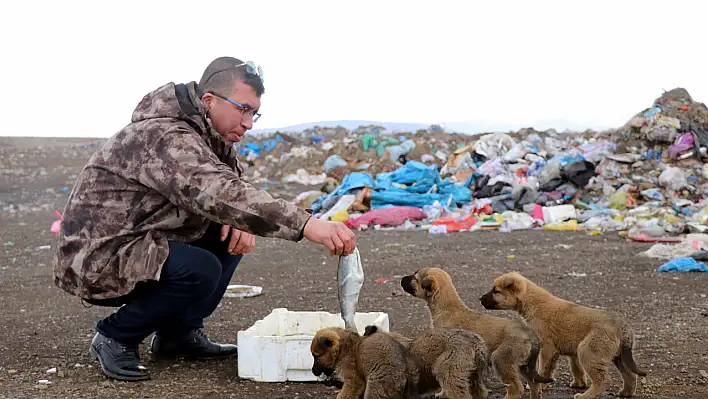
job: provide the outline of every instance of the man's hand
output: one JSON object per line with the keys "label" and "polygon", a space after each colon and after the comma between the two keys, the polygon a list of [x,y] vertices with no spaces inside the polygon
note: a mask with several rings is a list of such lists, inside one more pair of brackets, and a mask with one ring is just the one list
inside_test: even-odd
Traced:
{"label": "man's hand", "polygon": [[232,233],[228,248],[228,252],[233,255],[238,254],[245,254],[250,252],[255,247],[255,235],[233,228],[227,225],[223,225],[221,231],[221,241],[226,240],[230,229]]}
{"label": "man's hand", "polygon": [[304,237],[315,243],[323,245],[329,250],[330,255],[350,255],[354,250],[356,246],[356,236],[347,226],[340,222],[326,221],[312,217],[306,224],[304,230]]}

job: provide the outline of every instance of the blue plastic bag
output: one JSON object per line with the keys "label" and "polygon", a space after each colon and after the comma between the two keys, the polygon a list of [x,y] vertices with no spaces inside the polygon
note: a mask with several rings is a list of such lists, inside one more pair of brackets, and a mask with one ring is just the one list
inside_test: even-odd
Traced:
{"label": "blue plastic bag", "polygon": [[347,162],[342,159],[339,155],[334,154],[327,158],[325,162],[324,163],[324,168],[326,173],[328,173],[332,170],[339,166],[348,166]]}
{"label": "blue plastic bag", "polygon": [[661,272],[708,272],[708,266],[705,264],[697,261],[693,258],[690,257],[686,258],[676,258],[660,266],[658,269]]}

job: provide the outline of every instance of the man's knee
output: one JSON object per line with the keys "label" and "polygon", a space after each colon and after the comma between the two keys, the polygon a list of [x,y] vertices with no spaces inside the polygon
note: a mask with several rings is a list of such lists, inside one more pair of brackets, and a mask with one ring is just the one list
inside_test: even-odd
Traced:
{"label": "man's knee", "polygon": [[178,284],[183,284],[187,286],[189,291],[195,298],[199,299],[208,297],[216,288],[221,276],[222,270],[222,266],[219,260],[215,255],[208,251],[200,248],[186,245],[178,250],[174,250],[167,262],[175,263],[172,268],[169,279],[174,281]]}
{"label": "man's knee", "polygon": [[196,286],[196,294],[202,293],[198,296],[205,298],[209,296],[216,288],[221,276],[221,265],[218,259],[210,253],[210,257],[205,257],[204,261],[202,262],[191,265],[192,271],[193,284]]}

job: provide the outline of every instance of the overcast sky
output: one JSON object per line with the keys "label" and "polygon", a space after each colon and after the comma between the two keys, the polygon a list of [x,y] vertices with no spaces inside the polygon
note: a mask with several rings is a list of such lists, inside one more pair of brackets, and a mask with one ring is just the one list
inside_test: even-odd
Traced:
{"label": "overcast sky", "polygon": [[204,68],[213,58],[226,55],[257,62],[264,68],[266,93],[262,99],[262,117],[255,128],[268,128],[324,120],[356,119],[432,123],[473,120],[487,123],[532,125],[540,121],[561,120],[588,126],[619,126],[660,96],[662,91],[684,86],[697,101],[708,102],[706,6],[699,1],[676,2],[671,9],[665,1],[591,1],[582,6],[570,1],[361,1],[353,2],[317,1],[177,1],[145,0],[116,2],[84,1],[3,2],[0,23],[3,56],[0,65],[4,88],[1,100],[3,119],[1,135],[108,137],[129,122],[132,111],[144,94],[168,82],[198,81]]}

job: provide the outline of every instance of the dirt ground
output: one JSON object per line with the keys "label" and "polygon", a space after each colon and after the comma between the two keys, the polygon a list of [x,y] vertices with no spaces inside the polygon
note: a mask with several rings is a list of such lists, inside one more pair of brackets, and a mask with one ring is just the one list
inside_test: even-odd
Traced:
{"label": "dirt ground", "polygon": [[[614,234],[593,237],[580,233],[526,231],[507,234],[493,232],[453,234],[445,237],[423,232],[373,231],[357,233],[366,275],[358,310],[388,312],[392,329],[412,335],[424,328],[429,321],[424,303],[404,293],[399,284],[400,277],[422,266],[439,265],[450,272],[461,296],[471,308],[484,311],[476,298],[489,289],[493,277],[510,270],[520,271],[558,295],[583,304],[617,312],[633,322],[637,336],[635,359],[650,375],[640,380],[637,398],[708,398],[708,379],[700,375],[708,370],[708,274],[657,273],[661,261],[636,256],[650,245],[627,242]],[[177,397],[224,398],[335,398],[338,389],[315,383],[257,383],[239,379],[235,360],[208,363],[174,362],[147,363],[154,379],[133,384],[104,379],[96,364],[89,361],[87,352],[94,324],[111,310],[103,308],[85,308],[78,299],[60,291],[52,282],[52,260],[54,240],[48,229],[55,218],[52,209],[62,210],[73,181],[96,146],[90,140],[24,139],[0,139],[0,366],[0,398],[173,398]],[[336,260],[312,244],[258,239],[256,249],[239,265],[233,283],[261,285],[265,294],[249,299],[226,298],[206,324],[206,331],[214,340],[235,342],[237,330],[245,329],[277,307],[299,310],[338,311],[336,284]],[[547,393],[545,398],[571,398],[577,391],[568,387],[571,380],[567,363],[561,360],[556,383]],[[272,192],[291,197],[304,188],[270,185]],[[614,370],[606,398],[619,389],[619,374]],[[489,398],[503,398],[503,391],[496,390]],[[56,367],[57,373],[48,375],[46,370]],[[498,312],[506,317],[517,317],[509,312]],[[37,382],[46,378],[51,384]]]}

